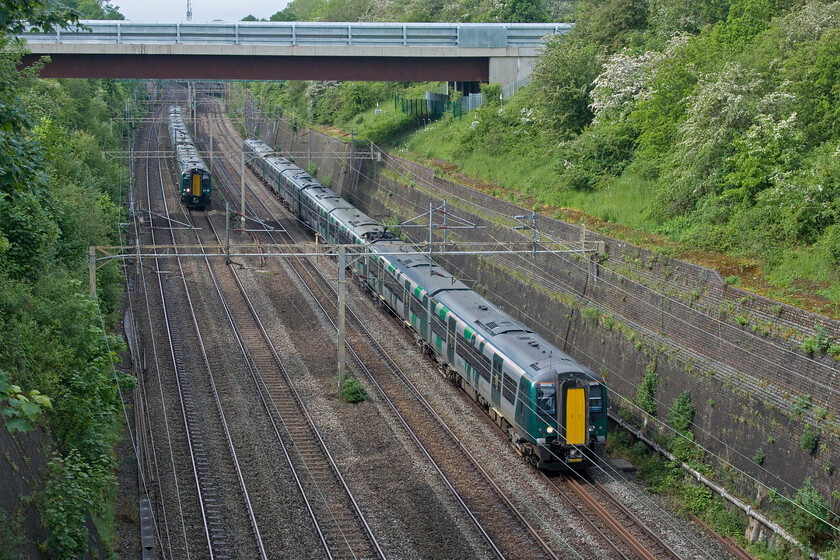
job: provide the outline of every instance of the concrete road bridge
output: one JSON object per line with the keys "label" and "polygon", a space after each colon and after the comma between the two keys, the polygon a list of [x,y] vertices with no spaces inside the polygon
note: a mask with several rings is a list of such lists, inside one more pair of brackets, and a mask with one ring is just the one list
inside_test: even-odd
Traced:
{"label": "concrete road bridge", "polygon": [[509,84],[524,78],[530,73],[539,48],[547,36],[569,32],[573,24],[465,24],[443,23],[237,22],[146,22],[89,20],[71,28],[45,33],[30,29],[18,36],[26,40],[32,53],[24,58],[24,64],[30,64],[43,55],[49,55],[51,61],[41,73],[41,77],[147,79],[321,80],[396,81],[476,81]]}

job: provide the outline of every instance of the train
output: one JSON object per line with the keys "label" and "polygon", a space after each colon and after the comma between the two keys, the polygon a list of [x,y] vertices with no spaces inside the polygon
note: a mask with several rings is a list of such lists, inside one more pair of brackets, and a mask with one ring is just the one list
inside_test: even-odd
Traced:
{"label": "train", "polygon": [[437,362],[441,371],[480,405],[508,435],[511,444],[524,459],[538,468],[551,471],[583,470],[603,457],[607,432],[607,393],[602,377],[581,364],[467,286],[428,257],[353,206],[259,139],[246,139],[243,146],[249,166],[288,208],[326,243],[363,245],[352,266],[356,276],[368,291],[412,329],[418,341]]}
{"label": "train", "polygon": [[185,123],[180,106],[170,106],[168,116],[170,139],[174,150],[179,177],[178,182],[178,190],[181,200],[187,207],[203,209],[211,205],[212,179],[210,171],[198,152],[191,135]]}

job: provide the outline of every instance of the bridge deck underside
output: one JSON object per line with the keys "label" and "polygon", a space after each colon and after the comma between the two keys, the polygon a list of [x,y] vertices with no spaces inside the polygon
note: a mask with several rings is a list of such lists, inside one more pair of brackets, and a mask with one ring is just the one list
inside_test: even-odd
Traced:
{"label": "bridge deck underside", "polygon": [[[485,57],[374,57],[352,56],[256,56],[222,55],[139,55],[53,54],[50,61],[39,74],[44,78],[179,79],[287,80],[393,81],[476,81],[487,82],[489,78],[489,59]],[[21,65],[30,66],[39,59],[40,55],[26,55]]]}

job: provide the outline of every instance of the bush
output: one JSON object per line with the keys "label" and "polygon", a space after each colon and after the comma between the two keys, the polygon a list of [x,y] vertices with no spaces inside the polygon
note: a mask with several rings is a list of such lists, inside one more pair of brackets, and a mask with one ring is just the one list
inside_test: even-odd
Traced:
{"label": "bush", "polygon": [[636,133],[632,126],[626,122],[611,123],[603,122],[588,128],[573,140],[564,143],[560,146],[556,168],[561,180],[561,185],[568,189],[585,192],[603,186],[620,175],[632,157],[635,145]]}
{"label": "bush", "polygon": [[690,432],[695,410],[689,390],[684,390],[675,401],[668,414],[668,423],[676,430],[682,434]]}
{"label": "bush", "polygon": [[[817,326],[815,336],[805,338],[800,346],[801,349],[808,354],[818,353],[823,354],[829,353],[835,342],[825,331],[822,327]],[[807,396],[810,400],[810,395]]]}
{"label": "bush", "polygon": [[656,416],[657,406],[655,394],[658,384],[658,377],[655,372],[656,368],[656,361],[649,364],[638,388],[636,398],[636,403],[643,411],[652,416]]}
{"label": "bush", "polygon": [[828,227],[824,230],[818,242],[818,245],[824,248],[830,259],[832,264],[836,265],[840,265],[840,225],[835,224]]}
{"label": "bush", "polygon": [[721,499],[714,499],[711,504],[704,517],[713,529],[720,534],[725,534],[734,536],[743,535],[746,528],[746,520],[740,511],[735,512],[731,511]]}
{"label": "bush", "polygon": [[796,396],[793,403],[792,414],[793,418],[797,418],[801,417],[804,413],[811,405],[811,395],[809,394]]}
{"label": "bush", "polygon": [[355,378],[351,377],[346,377],[341,393],[341,398],[350,403],[357,403],[365,400],[367,393],[363,385]]}
{"label": "bush", "polygon": [[[110,467],[108,458],[91,464],[86,461],[77,450],[71,449],[63,458],[55,457],[48,463],[48,479],[44,490],[45,502],[42,514],[45,524],[50,531],[48,544],[58,558],[75,558],[83,556],[87,550],[88,530],[86,524],[86,515],[89,510],[94,513],[102,509],[102,494],[106,489],[104,484],[111,484],[111,476],[108,472]],[[103,485],[97,484],[99,480]]]}
{"label": "bush", "polygon": [[492,83],[482,83],[480,86],[480,90],[483,97],[483,104],[487,106],[493,106],[498,107],[501,103],[501,98],[502,88],[500,84]]}
{"label": "bush", "polygon": [[800,446],[802,450],[813,454],[817,448],[818,437],[816,433],[810,425],[806,425],[800,438]]}
{"label": "bush", "polygon": [[682,496],[684,509],[688,512],[695,515],[702,515],[708,511],[712,501],[712,495],[710,489],[704,485],[686,484],[683,488]]}
{"label": "bush", "polygon": [[600,72],[601,62],[601,50],[597,45],[563,36],[555,36],[548,39],[543,48],[543,54],[537,60],[533,75],[533,85],[535,106],[541,122],[549,129],[564,139],[580,133],[592,121],[593,113],[589,105],[589,93],[593,87],[593,82]]}
{"label": "bush", "polygon": [[837,516],[831,512],[825,499],[813,485],[809,477],[803,487],[797,491],[794,502],[797,507],[790,507],[786,516],[786,521],[792,533],[800,540],[813,545],[817,545],[825,543],[836,533],[828,523],[832,522],[837,523]]}

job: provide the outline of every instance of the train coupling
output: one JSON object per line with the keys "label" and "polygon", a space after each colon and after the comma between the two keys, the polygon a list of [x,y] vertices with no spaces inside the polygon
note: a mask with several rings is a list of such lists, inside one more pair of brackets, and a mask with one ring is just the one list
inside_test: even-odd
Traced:
{"label": "train coupling", "polygon": [[567,453],[567,463],[578,463],[584,461],[584,456],[581,450],[577,448],[570,448]]}

